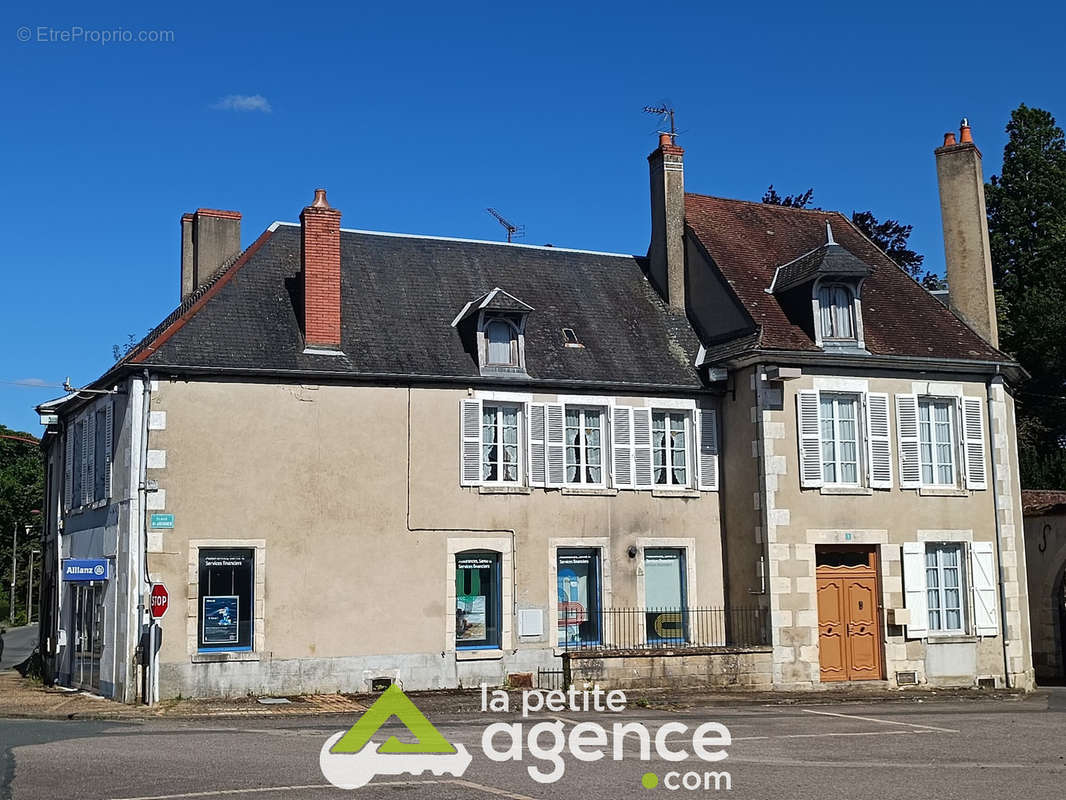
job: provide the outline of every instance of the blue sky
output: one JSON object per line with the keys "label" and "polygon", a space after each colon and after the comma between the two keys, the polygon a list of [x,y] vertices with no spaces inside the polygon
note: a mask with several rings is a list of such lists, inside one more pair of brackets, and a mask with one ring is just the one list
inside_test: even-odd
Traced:
{"label": "blue sky", "polygon": [[[0,294],[0,423],[40,433],[32,406],[62,392],[15,382],[87,383],[112,364],[112,345],[148,331],[178,302],[180,214],[202,206],[240,210],[245,246],[273,220],[296,220],[317,186],[326,186],[347,227],[498,240],[504,232],[483,209],[492,205],[526,227],[528,243],[639,253],[646,251],[649,224],[646,156],[655,144],[656,119],[640,113],[643,106],[668,101],[677,108],[688,190],[757,200],[771,181],[783,193],[814,187],[816,205],[848,211],[865,209],[915,225],[912,242],[936,272],[944,264],[932,150],[965,114],[985,155],[985,177],[998,170],[1009,112],[1022,101],[1066,118],[1061,49],[1066,12],[1059,3],[953,4],[760,3],[718,12],[711,3],[375,3],[291,5],[279,12],[260,3],[100,4],[48,3],[0,11],[3,181],[0,202],[4,286]],[[48,41],[77,26],[86,31],[172,31],[172,43]]]}

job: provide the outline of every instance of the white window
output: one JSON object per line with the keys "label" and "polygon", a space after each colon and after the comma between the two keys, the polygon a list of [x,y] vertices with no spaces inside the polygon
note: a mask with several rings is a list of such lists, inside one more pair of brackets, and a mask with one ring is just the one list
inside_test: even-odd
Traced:
{"label": "white window", "polygon": [[566,482],[574,484],[604,485],[603,465],[604,413],[601,409],[567,406],[565,411],[566,475]]}
{"label": "white window", "polygon": [[928,620],[928,628],[929,632],[962,633],[965,629],[964,621],[963,586],[963,546],[959,543],[927,544],[926,553],[926,585]]}
{"label": "white window", "polygon": [[518,406],[510,404],[491,404],[485,403],[482,407],[481,436],[481,480],[485,483],[518,483],[520,476],[520,442],[519,429],[520,415]]}
{"label": "white window", "polygon": [[921,474],[921,484],[928,486],[956,486],[955,458],[956,454],[955,413],[955,401],[951,399],[919,398],[918,409]]}
{"label": "white window", "polygon": [[823,339],[855,339],[855,332],[852,305],[852,293],[848,287],[838,284],[822,285],[818,291],[818,299],[821,333]]}
{"label": "white window", "polygon": [[859,400],[858,396],[823,393],[820,397],[820,414],[823,482],[827,484],[854,486],[859,486]]}
{"label": "white window", "polygon": [[681,411],[652,411],[652,446],[654,482],[656,485],[689,486],[689,464],[688,453],[689,431],[689,413]]}
{"label": "white window", "polygon": [[511,323],[502,319],[493,319],[485,324],[486,356],[486,364],[496,366],[518,366],[518,338],[517,331]]}

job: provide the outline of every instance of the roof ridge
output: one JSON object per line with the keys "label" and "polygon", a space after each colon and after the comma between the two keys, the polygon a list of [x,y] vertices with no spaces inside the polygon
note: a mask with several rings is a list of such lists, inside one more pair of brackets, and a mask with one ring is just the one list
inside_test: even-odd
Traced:
{"label": "roof ridge", "polygon": [[725,201],[725,202],[757,206],[765,208],[785,210],[791,212],[800,212],[810,214],[831,214],[846,218],[848,217],[844,212],[830,209],[811,209],[749,200],[711,195],[686,191],[684,195],[700,198]]}

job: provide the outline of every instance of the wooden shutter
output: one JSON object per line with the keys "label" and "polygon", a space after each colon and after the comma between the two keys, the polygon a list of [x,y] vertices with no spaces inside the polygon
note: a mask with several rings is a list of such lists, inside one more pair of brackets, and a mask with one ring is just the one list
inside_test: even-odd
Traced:
{"label": "wooden shutter", "polygon": [[529,405],[529,473],[531,486],[542,487],[546,484],[546,469],[545,436],[546,414],[545,405],[541,403],[534,403]]}
{"label": "wooden shutter", "polygon": [[65,429],[65,455],[64,478],[64,504],[65,510],[69,512],[73,506],[73,477],[75,466],[73,462],[74,458],[74,441],[77,434],[75,423],[68,423]]}
{"label": "wooden shutter", "polygon": [[545,427],[546,437],[546,486],[562,486],[565,482],[565,410],[563,404],[546,404],[546,423]]}
{"label": "wooden shutter", "polygon": [[918,415],[918,399],[916,394],[896,394],[897,431],[900,463],[900,488],[917,489],[921,484],[921,470]]}
{"label": "wooden shutter", "polygon": [[902,547],[905,604],[909,612],[909,622],[906,635],[910,639],[923,638],[928,634],[928,612],[926,578],[926,544],[921,542],[905,542]]}
{"label": "wooden shutter", "polygon": [[996,586],[997,588],[994,544],[990,542],[973,542],[970,546],[971,576],[974,616],[974,632],[980,636],[997,636],[999,631],[998,620],[996,610]]}
{"label": "wooden shutter", "polygon": [[460,403],[461,425],[460,484],[464,486],[476,486],[481,484],[481,431],[482,405],[480,400],[474,399],[463,399]]}
{"label": "wooden shutter", "polygon": [[83,473],[82,498],[82,505],[88,505],[95,501],[95,411],[90,409],[86,416],[83,428],[83,451],[82,455],[84,467]]}
{"label": "wooden shutter", "polygon": [[713,409],[698,409],[696,414],[697,426],[698,456],[697,460],[698,474],[698,489],[708,491],[717,491],[719,487],[718,460],[719,451],[717,425],[717,412]]}
{"label": "wooden shutter", "polygon": [[625,489],[634,488],[633,473],[632,422],[632,408],[625,406],[613,406],[611,410],[612,472],[612,484],[614,488]]}
{"label": "wooden shutter", "polygon": [[801,487],[819,487],[823,485],[821,429],[820,424],[820,405],[818,391],[802,390],[797,393],[797,417]]}
{"label": "wooden shutter", "polygon": [[892,488],[891,446],[889,424],[889,396],[884,393],[868,393],[866,397],[866,412],[869,482],[870,488]]}
{"label": "wooden shutter", "polygon": [[983,490],[988,489],[985,456],[985,427],[983,418],[981,398],[971,397],[963,397],[961,409],[965,474],[966,489]]}
{"label": "wooden shutter", "polygon": [[105,436],[105,468],[106,472],[105,483],[105,498],[110,499],[112,495],[113,467],[113,422],[114,404],[112,400],[109,400],[106,405]]}
{"label": "wooden shutter", "polygon": [[632,408],[633,434],[633,476],[635,489],[652,489],[654,479],[652,465],[652,445],[651,426],[652,412],[650,408]]}

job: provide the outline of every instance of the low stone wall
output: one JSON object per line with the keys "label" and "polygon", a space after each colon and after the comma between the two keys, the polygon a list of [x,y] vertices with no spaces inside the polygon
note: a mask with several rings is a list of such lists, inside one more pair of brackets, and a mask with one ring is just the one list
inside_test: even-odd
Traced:
{"label": "low stone wall", "polygon": [[772,648],[699,648],[651,651],[638,649],[630,650],[578,651],[563,654],[565,685],[576,685],[579,689],[596,684],[609,689],[665,688],[672,687],[747,688],[772,688]]}

